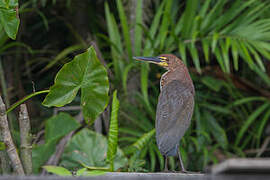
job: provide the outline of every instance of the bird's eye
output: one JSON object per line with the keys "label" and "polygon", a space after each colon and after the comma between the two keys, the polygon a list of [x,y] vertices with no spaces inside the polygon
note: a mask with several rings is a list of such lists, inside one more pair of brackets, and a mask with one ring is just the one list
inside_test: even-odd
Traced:
{"label": "bird's eye", "polygon": [[158,63],[159,65],[164,67],[168,66],[168,58],[166,57],[161,56],[159,57],[158,57],[161,62]]}
{"label": "bird's eye", "polygon": [[167,60],[167,57],[159,57],[159,59],[163,62],[167,62],[168,58]]}

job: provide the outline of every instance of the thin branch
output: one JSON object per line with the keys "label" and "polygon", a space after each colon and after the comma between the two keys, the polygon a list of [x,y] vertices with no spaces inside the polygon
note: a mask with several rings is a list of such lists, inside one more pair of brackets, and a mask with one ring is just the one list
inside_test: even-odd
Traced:
{"label": "thin branch", "polygon": [[102,117],[100,116],[98,116],[96,120],[94,122],[94,128],[95,132],[100,133],[101,135],[102,131]]}
{"label": "thin branch", "polygon": [[34,136],[33,135],[33,140],[32,144],[37,144],[41,137],[45,134],[45,130],[44,129],[40,131]]}
{"label": "thin branch", "polygon": [[20,160],[16,150],[16,148],[13,142],[9,128],[7,119],[6,110],[5,104],[4,104],[1,95],[0,97],[0,128],[2,132],[3,137],[3,141],[5,145],[6,149],[7,152],[12,164],[12,166],[15,172],[19,175],[24,175],[24,171]]}
{"label": "thin branch", "polygon": [[[47,165],[56,165],[58,164],[67,143],[71,138],[75,132],[76,131],[71,131],[69,134],[62,138],[58,144],[57,143],[56,149],[54,153],[49,159],[46,164]],[[45,175],[46,174],[46,170],[44,169],[43,168],[41,175]]]}
{"label": "thin branch", "polygon": [[270,136],[268,136],[264,141],[261,147],[258,152],[257,151],[256,157],[260,157],[266,150],[268,145],[270,142]]}
{"label": "thin branch", "polygon": [[31,139],[30,126],[30,122],[28,114],[26,105],[25,104],[21,104],[20,107],[19,119],[20,131],[20,139],[21,145],[20,143],[21,154],[21,158],[22,162],[26,175],[28,175],[32,174],[32,152]]}
{"label": "thin branch", "polygon": [[[244,153],[249,154],[256,154],[261,151],[261,148],[257,149],[248,149],[244,151]],[[265,150],[264,148],[264,152],[269,152],[270,150],[270,148],[266,148]]]}

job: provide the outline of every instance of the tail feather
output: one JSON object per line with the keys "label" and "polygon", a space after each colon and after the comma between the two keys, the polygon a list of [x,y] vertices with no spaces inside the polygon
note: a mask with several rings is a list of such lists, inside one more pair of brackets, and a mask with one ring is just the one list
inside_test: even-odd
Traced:
{"label": "tail feather", "polygon": [[177,156],[177,154],[179,143],[178,144],[179,140],[178,138],[178,142],[175,138],[166,138],[169,136],[164,135],[164,136],[156,138],[157,140],[157,144],[160,151],[162,155],[169,156]]}

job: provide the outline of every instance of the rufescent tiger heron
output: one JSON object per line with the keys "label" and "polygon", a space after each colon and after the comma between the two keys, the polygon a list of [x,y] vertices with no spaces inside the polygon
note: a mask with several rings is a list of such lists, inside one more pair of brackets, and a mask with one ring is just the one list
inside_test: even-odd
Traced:
{"label": "rufescent tiger heron", "polygon": [[186,66],[180,59],[173,55],[169,54],[163,54],[157,57],[134,57],[134,59],[139,60],[145,61],[157,64],[163,67],[167,70],[162,76],[160,82],[160,93],[156,113],[156,120],[155,124],[156,132],[156,138],[157,144],[161,154],[165,156],[165,171],[168,171],[167,161],[168,156],[178,156],[180,163],[182,171],[186,173],[182,160],[181,155],[178,149],[180,140],[190,125],[194,107],[194,98],[195,92],[193,83]]}

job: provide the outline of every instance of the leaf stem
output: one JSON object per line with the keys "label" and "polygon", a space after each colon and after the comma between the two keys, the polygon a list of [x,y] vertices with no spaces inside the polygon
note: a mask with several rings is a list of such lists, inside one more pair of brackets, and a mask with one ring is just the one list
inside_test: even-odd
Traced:
{"label": "leaf stem", "polygon": [[18,106],[27,100],[34,96],[45,93],[49,93],[50,90],[43,90],[41,91],[35,92],[27,96],[13,104],[10,108],[7,109],[6,114],[7,114],[17,107]]}

